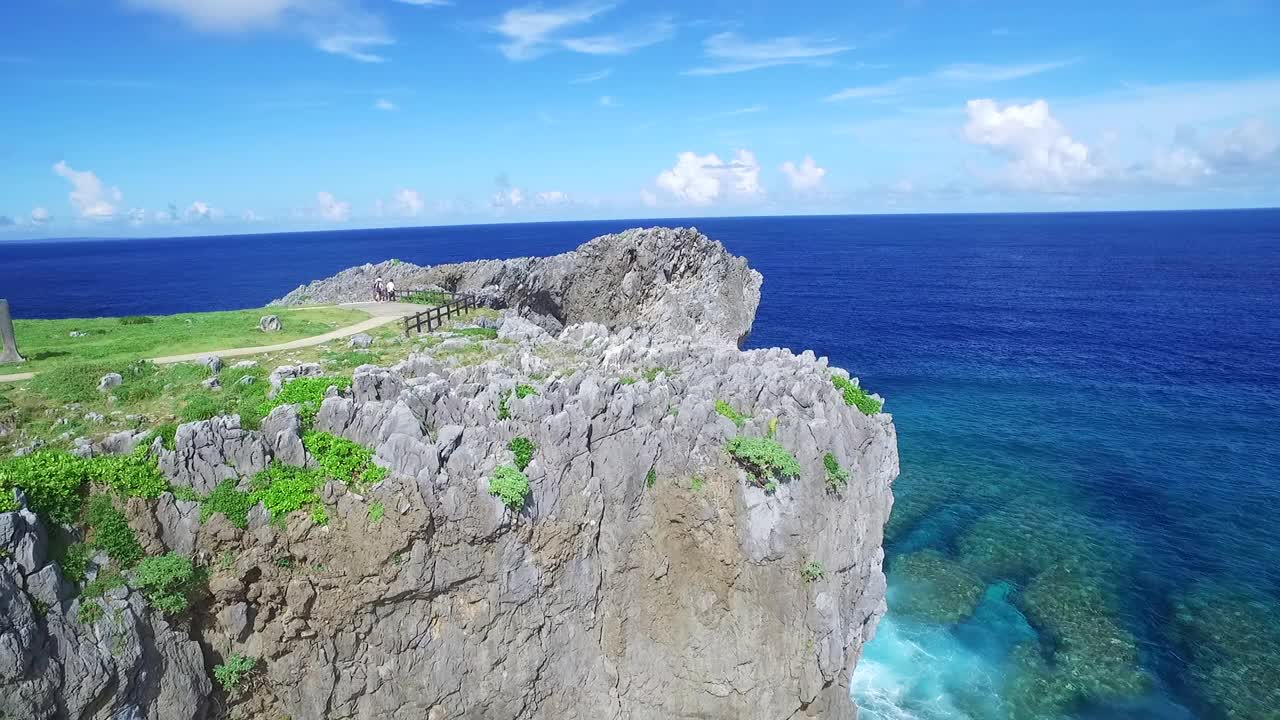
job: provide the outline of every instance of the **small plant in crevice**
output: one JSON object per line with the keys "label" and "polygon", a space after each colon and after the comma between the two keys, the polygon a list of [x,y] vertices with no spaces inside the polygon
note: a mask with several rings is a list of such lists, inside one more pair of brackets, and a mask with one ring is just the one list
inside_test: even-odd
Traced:
{"label": "small plant in crevice", "polygon": [[376,501],[370,505],[368,512],[368,519],[370,524],[375,525],[379,524],[385,516],[385,507],[383,502],[379,501]]}
{"label": "small plant in crevice", "polygon": [[700,492],[704,490],[705,486],[705,479],[699,475],[695,475],[691,480],[691,489],[696,492]]}
{"label": "small plant in crevice", "polygon": [[829,490],[836,492],[843,490],[847,485],[850,477],[848,471],[840,466],[838,460],[833,454],[828,452],[824,456],[823,461],[826,472],[826,482]]}
{"label": "small plant in crevice", "polygon": [[497,496],[506,506],[516,512],[520,511],[524,506],[530,493],[530,487],[528,479],[523,472],[512,466],[503,465],[495,469],[493,477],[489,481],[489,490],[490,494]]}
{"label": "small plant in crevice", "polygon": [[647,487],[651,488],[656,485],[657,479],[656,468],[651,467],[648,472],[645,479],[645,483]]}
{"label": "small plant in crevice", "polygon": [[526,437],[516,437],[509,442],[508,448],[514,455],[516,468],[521,471],[525,470],[531,462],[533,456],[537,449],[537,445],[533,441]]}
{"label": "small plant in crevice", "polygon": [[801,571],[802,576],[806,582],[810,583],[818,581],[824,578],[826,574],[825,569],[821,563],[817,561],[810,561],[804,565]]}
{"label": "small plant in crevice", "polygon": [[195,565],[190,557],[172,552],[164,555],[149,557],[138,564],[134,579],[134,583],[143,594],[151,606],[169,615],[175,615],[183,612],[190,606],[190,596],[196,588],[199,577]]}
{"label": "small plant in crevice", "polygon": [[100,603],[93,599],[82,599],[77,614],[77,622],[82,625],[92,625],[101,620],[104,615],[104,611]]}
{"label": "small plant in crevice", "polygon": [[523,399],[538,394],[537,389],[528,384],[518,384],[515,388],[514,393],[518,399]]}
{"label": "small plant in crevice", "polygon": [[801,468],[796,458],[773,438],[754,438],[739,436],[731,440],[726,446],[726,451],[753,476],[757,484],[769,491],[771,485],[776,492],[777,481],[782,478],[794,478],[800,476]]}
{"label": "small plant in crevice", "polygon": [[637,378],[630,376],[624,376],[619,379],[619,384],[625,386],[631,385],[637,382]]}
{"label": "small plant in crevice", "polygon": [[219,483],[204,501],[201,508],[200,517],[202,523],[215,514],[222,513],[231,524],[241,529],[247,528],[248,522],[248,514],[257,501],[253,494],[248,492],[237,489],[238,479],[226,479]]}
{"label": "small plant in crevice", "polygon": [[104,570],[99,572],[96,578],[85,585],[81,594],[82,599],[94,599],[103,597],[110,591],[125,585],[125,580],[119,572],[114,570]]}
{"label": "small plant in crevice", "polygon": [[842,392],[845,403],[851,406],[855,406],[866,415],[874,415],[882,411],[883,402],[873,397],[860,387],[854,384],[852,380],[838,376],[831,376],[832,385]]}
{"label": "small plant in crevice", "polygon": [[716,412],[732,421],[737,428],[742,428],[751,418],[742,414],[735,409],[727,402],[723,400],[716,400],[715,407]]}
{"label": "small plant in crevice", "polygon": [[229,694],[236,692],[250,677],[257,667],[257,658],[237,653],[233,653],[226,658],[224,663],[216,665],[213,670],[214,676],[221,687]]}
{"label": "small plant in crevice", "polygon": [[780,420],[776,417],[770,419],[768,426],[767,437],[775,439],[779,422]]}
{"label": "small plant in crevice", "polygon": [[64,577],[73,584],[78,585],[84,581],[91,557],[90,548],[84,543],[78,542],[68,545],[62,552],[62,556],[58,560]]}
{"label": "small plant in crevice", "polygon": [[105,551],[112,561],[124,569],[132,568],[143,558],[144,552],[124,514],[115,508],[110,495],[96,495],[90,498],[86,515],[86,521],[90,528],[90,545],[92,549]]}

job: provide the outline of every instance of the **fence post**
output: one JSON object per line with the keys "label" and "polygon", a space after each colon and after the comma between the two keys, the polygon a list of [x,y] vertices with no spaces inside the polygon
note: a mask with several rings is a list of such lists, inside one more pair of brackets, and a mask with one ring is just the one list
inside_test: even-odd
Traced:
{"label": "fence post", "polygon": [[25,358],[19,354],[11,317],[8,300],[0,299],[0,363],[10,363],[25,362]]}

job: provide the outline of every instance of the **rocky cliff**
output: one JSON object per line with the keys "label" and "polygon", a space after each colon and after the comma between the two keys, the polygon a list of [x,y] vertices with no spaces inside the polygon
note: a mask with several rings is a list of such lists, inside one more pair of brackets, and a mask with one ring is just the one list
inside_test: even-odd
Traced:
{"label": "rocky cliff", "polygon": [[[555,336],[513,311],[502,316],[496,340],[441,333],[420,353],[391,368],[360,367],[346,389],[331,388],[313,420],[286,404],[251,431],[232,417],[182,425],[168,450],[157,437],[150,450],[175,492],[129,500],[125,513],[149,555],[173,551],[196,558],[208,577],[188,612],[168,616],[151,607],[134,581],[92,599],[76,592],[49,557],[47,528],[27,508],[0,515],[0,716],[43,718],[550,718],[854,718],[847,679],[884,610],[881,539],[898,465],[894,425],[886,413],[865,414],[848,401],[848,374],[807,352],[737,349],[754,315],[761,278],[717,244],[684,230],[611,235],[565,257],[419,269],[424,283],[452,276],[457,287],[497,288],[507,305],[570,323]],[[373,485],[328,480],[310,512],[294,512],[273,523],[261,504],[250,509],[242,526],[208,508],[220,485],[249,489],[250,479],[273,464],[317,465],[303,438],[307,425],[373,449],[389,477]],[[590,257],[640,304],[608,327],[586,319],[609,283],[560,275],[558,262],[584,269]],[[235,654],[260,659],[250,680],[231,692],[210,682],[210,670]],[[501,477],[519,466],[529,491],[516,502],[495,495]],[[310,285],[314,299],[340,299],[339,280]],[[701,310],[657,307],[695,294],[707,303]],[[672,326],[706,330],[695,337],[671,332]],[[314,374],[309,368],[290,368],[281,377]],[[713,273],[702,284],[690,267]]]}
{"label": "rocky cliff", "polygon": [[440,289],[479,296],[491,307],[517,309],[554,333],[567,325],[594,321],[611,328],[632,327],[652,335],[710,337],[728,341],[740,341],[750,330],[760,298],[761,275],[748,267],[745,259],[728,254],[721,245],[693,229],[648,228],[601,236],[570,252],[550,257],[481,261],[423,267],[395,260],[356,267],[298,288],[275,302],[279,304],[325,303],[370,300],[376,278],[393,279],[398,289]]}

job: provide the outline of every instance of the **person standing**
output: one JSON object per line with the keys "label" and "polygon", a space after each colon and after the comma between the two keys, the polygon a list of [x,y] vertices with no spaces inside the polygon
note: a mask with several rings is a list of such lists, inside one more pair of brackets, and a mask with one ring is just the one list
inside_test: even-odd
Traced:
{"label": "person standing", "polygon": [[384,300],[385,296],[385,285],[382,278],[378,277],[375,281],[374,288],[375,301],[380,302]]}
{"label": "person standing", "polygon": [[393,302],[396,300],[395,291],[395,285],[394,280],[388,280],[386,284],[386,293],[388,301]]}

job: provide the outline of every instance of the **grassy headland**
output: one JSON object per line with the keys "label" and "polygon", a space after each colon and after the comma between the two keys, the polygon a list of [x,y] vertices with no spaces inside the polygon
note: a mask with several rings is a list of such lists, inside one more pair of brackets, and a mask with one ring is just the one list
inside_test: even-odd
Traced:
{"label": "grassy headland", "polygon": [[[282,343],[322,334],[366,320],[370,316],[363,311],[340,308],[263,308],[246,310],[155,316],[50,320],[14,320],[15,332],[20,350],[29,362],[14,364],[0,364],[0,374],[44,371],[67,364],[97,364],[114,365],[147,358]],[[258,328],[260,317],[278,315],[282,323],[281,331],[266,333]]]}

